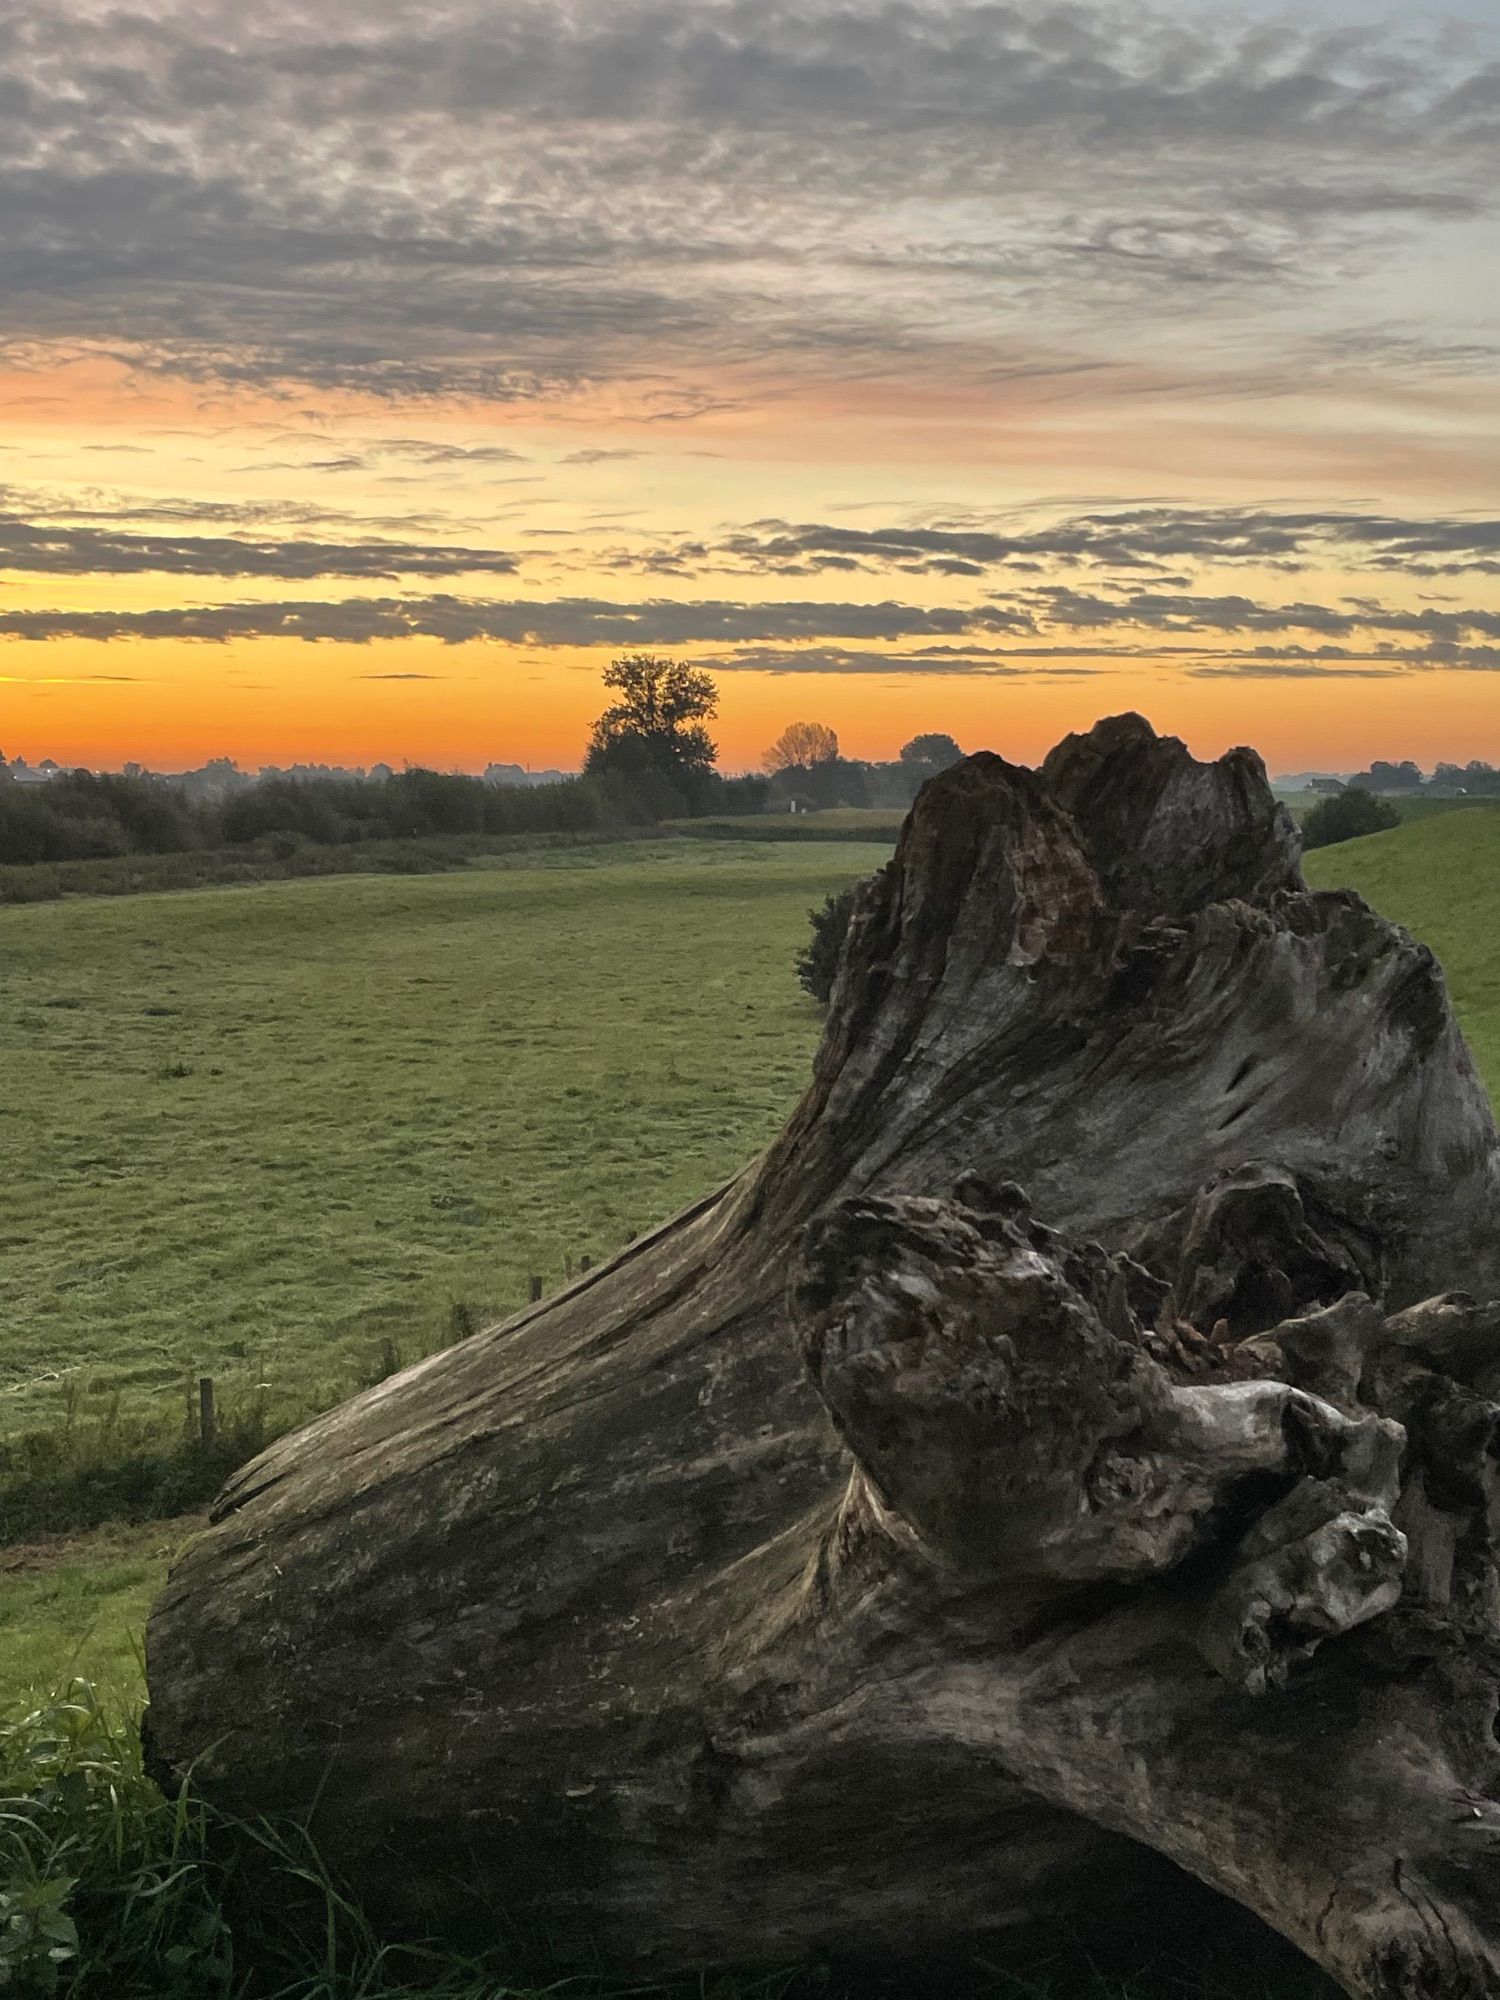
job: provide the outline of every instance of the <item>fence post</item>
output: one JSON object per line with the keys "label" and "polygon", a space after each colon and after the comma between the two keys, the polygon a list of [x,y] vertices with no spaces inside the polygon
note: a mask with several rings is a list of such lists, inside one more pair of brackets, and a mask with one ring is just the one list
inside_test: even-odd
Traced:
{"label": "fence post", "polygon": [[216,1436],[215,1388],[213,1377],[206,1376],[199,1379],[198,1390],[200,1440],[205,1447],[212,1447]]}
{"label": "fence post", "polygon": [[543,1293],[543,1278],[538,1275],[531,1275],[529,1281],[529,1294],[530,1302],[535,1303],[541,1300]]}
{"label": "fence post", "polygon": [[565,1255],[565,1275],[568,1282],[572,1281],[574,1274],[574,1269],[573,1260],[570,1253]]}
{"label": "fence post", "polygon": [[588,1254],[580,1255],[579,1262],[579,1270],[580,1274],[586,1274],[592,1269],[592,1259]]}

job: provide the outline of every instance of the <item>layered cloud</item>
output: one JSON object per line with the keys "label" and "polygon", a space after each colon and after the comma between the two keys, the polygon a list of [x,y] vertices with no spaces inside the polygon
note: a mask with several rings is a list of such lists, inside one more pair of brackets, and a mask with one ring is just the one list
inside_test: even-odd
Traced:
{"label": "layered cloud", "polygon": [[39,522],[0,513],[0,574],[65,576],[69,577],[146,575],[282,580],[331,578],[382,579],[512,573],[518,565],[514,556],[493,549],[374,540],[340,543],[301,538],[136,533],[83,524]]}
{"label": "layered cloud", "polygon": [[[423,639],[455,646],[486,642],[530,649],[732,646],[712,662],[723,671],[992,674],[1083,670],[1102,661],[1181,660],[1189,672],[1290,673],[1447,667],[1488,671],[1500,666],[1500,611],[1469,607],[1406,611],[1369,600],[1334,606],[1155,590],[1106,597],[1055,585],[977,604],[924,606],[900,602],[653,600],[636,603],[581,597],[493,600],[438,593],[422,596],[237,603],[140,611],[0,610],[0,636],[33,641],[167,639],[222,643],[262,638],[344,644]],[[1207,645],[1250,635],[1260,643],[1205,657]],[[990,642],[910,647],[903,642],[934,639]],[[1015,644],[996,647],[1001,635],[1014,635]]]}
{"label": "layered cloud", "polygon": [[950,0],[872,0],[832,8],[799,0],[411,1],[395,4],[155,0],[128,10],[81,0],[11,0],[0,26],[0,251],[7,269],[0,333],[17,359],[69,343],[202,381],[530,403],[616,382],[662,416],[708,407],[702,370],[888,370],[938,352],[982,378],[1000,337],[1025,347],[1043,330],[1145,315],[1167,322],[1290,283],[1332,291],[1379,269],[1388,244],[1414,232],[1471,227],[1491,203],[1500,71],[1477,41],[1270,25],[1246,15]]}
{"label": "layered cloud", "polygon": [[760,521],[709,539],[690,537],[612,554],[604,559],[613,568],[686,575],[717,569],[764,575],[893,570],[917,574],[979,577],[996,568],[1023,571],[1060,566],[1123,570],[1175,568],[1186,562],[1244,565],[1293,571],[1334,564],[1431,576],[1472,572],[1500,575],[1500,520],[1451,517],[1412,519],[1351,512],[1276,512],[1264,509],[1147,507],[1071,516],[1045,526],[1007,532],[993,527],[906,525],[876,527]]}

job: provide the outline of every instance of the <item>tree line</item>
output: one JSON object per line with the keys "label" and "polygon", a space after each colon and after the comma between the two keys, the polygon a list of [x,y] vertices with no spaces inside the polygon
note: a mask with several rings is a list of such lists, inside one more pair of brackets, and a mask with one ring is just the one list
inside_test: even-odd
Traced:
{"label": "tree line", "polygon": [[1425,777],[1420,765],[1413,759],[1398,760],[1374,760],[1369,768],[1351,776],[1348,789],[1383,794],[1450,796],[1460,794],[1500,796],[1500,770],[1486,761],[1476,759],[1462,765],[1455,762],[1439,761],[1430,779]]}
{"label": "tree line", "polygon": [[907,808],[925,780],[959,760],[964,753],[951,735],[933,732],[912,737],[893,762],[873,762],[843,758],[836,732],[824,723],[790,723],[762,758],[774,802],[813,811],[838,806]]}
{"label": "tree line", "polygon": [[580,776],[539,784],[506,783],[422,768],[361,774],[313,769],[265,773],[252,782],[226,759],[178,781],[130,767],[123,773],[49,769],[46,783],[22,783],[0,754],[0,864],[29,864],[244,848],[285,856],[303,845],[326,846],[444,836],[493,836],[624,831],[676,818],[838,805],[907,806],[925,777],[962,754],[950,737],[918,736],[891,765],[842,758],[835,733],[824,725],[792,724],[767,754],[764,774],[727,778],[717,770],[718,748],[708,728],[718,709],[718,689],[708,673],[663,656],[639,652],[613,660],[603,675],[610,701],[592,729]]}

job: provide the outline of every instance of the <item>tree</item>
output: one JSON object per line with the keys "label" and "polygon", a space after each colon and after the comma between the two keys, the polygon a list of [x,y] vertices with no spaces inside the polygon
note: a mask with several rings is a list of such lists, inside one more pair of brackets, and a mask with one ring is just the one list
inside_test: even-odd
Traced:
{"label": "tree", "polygon": [[1500,1749],[1494,1736],[1500,1309],[1500,1135],[1432,954],[1355,898],[1306,891],[1293,828],[1248,751],[1203,766],[1133,716],[1061,743],[1036,772],[981,754],[927,784],[890,863],[861,894],[810,1086],[779,1138],[741,1173],[575,1284],[326,1414],[241,1469],[175,1567],[147,1629],[149,1766],[237,1815],[297,1814],[333,1871],[398,1936],[527,1922],[634,1977],[802,1953],[926,1963],[1021,1925],[1101,1929],[1113,1912],[1145,1912],[1158,1943],[1196,1902],[1188,1876],[1257,1912],[1359,2000],[1491,2000],[1500,1988]]}
{"label": "tree", "polygon": [[1309,850],[1396,827],[1402,821],[1397,807],[1372,792],[1360,789],[1351,789],[1324,799],[1309,812],[1303,822],[1303,845]]}
{"label": "tree", "polygon": [[793,769],[810,770],[839,759],[839,742],[836,732],[824,723],[792,722],[764,754],[763,765],[768,772],[775,773]]}
{"label": "tree", "polygon": [[795,960],[796,975],[804,990],[820,1004],[826,1005],[831,996],[845,939],[858,896],[856,885],[826,897],[822,907],[808,911],[812,936]]}
{"label": "tree", "polygon": [[915,736],[902,747],[899,755],[902,765],[918,767],[925,775],[945,769],[960,761],[964,754],[954,738],[946,733],[930,732]]}
{"label": "tree", "polygon": [[715,681],[706,673],[658,654],[636,653],[616,658],[603,673],[604,684],[619,696],[595,722],[584,766],[590,775],[651,773],[668,783],[687,787],[711,775],[718,749],[704,725],[717,714],[718,698]]}
{"label": "tree", "polygon": [[1377,792],[1406,791],[1420,790],[1423,782],[1420,767],[1412,760],[1404,760],[1399,763],[1374,759],[1368,771],[1356,774],[1350,781],[1351,787]]}

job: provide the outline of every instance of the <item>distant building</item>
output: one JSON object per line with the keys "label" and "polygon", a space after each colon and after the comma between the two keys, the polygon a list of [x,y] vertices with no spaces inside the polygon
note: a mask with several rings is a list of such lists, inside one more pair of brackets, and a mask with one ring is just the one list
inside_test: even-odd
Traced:
{"label": "distant building", "polygon": [[1343,780],[1335,777],[1315,777],[1310,781],[1309,790],[1323,796],[1336,796],[1346,791],[1347,787]]}
{"label": "distant building", "polygon": [[7,765],[7,774],[12,782],[19,785],[39,785],[49,783],[58,773],[60,767],[49,757],[36,766],[30,766],[24,758],[17,758]]}
{"label": "distant building", "polygon": [[564,782],[568,774],[555,769],[533,772],[518,764],[508,763],[490,763],[483,774],[484,782],[501,787],[533,787]]}

